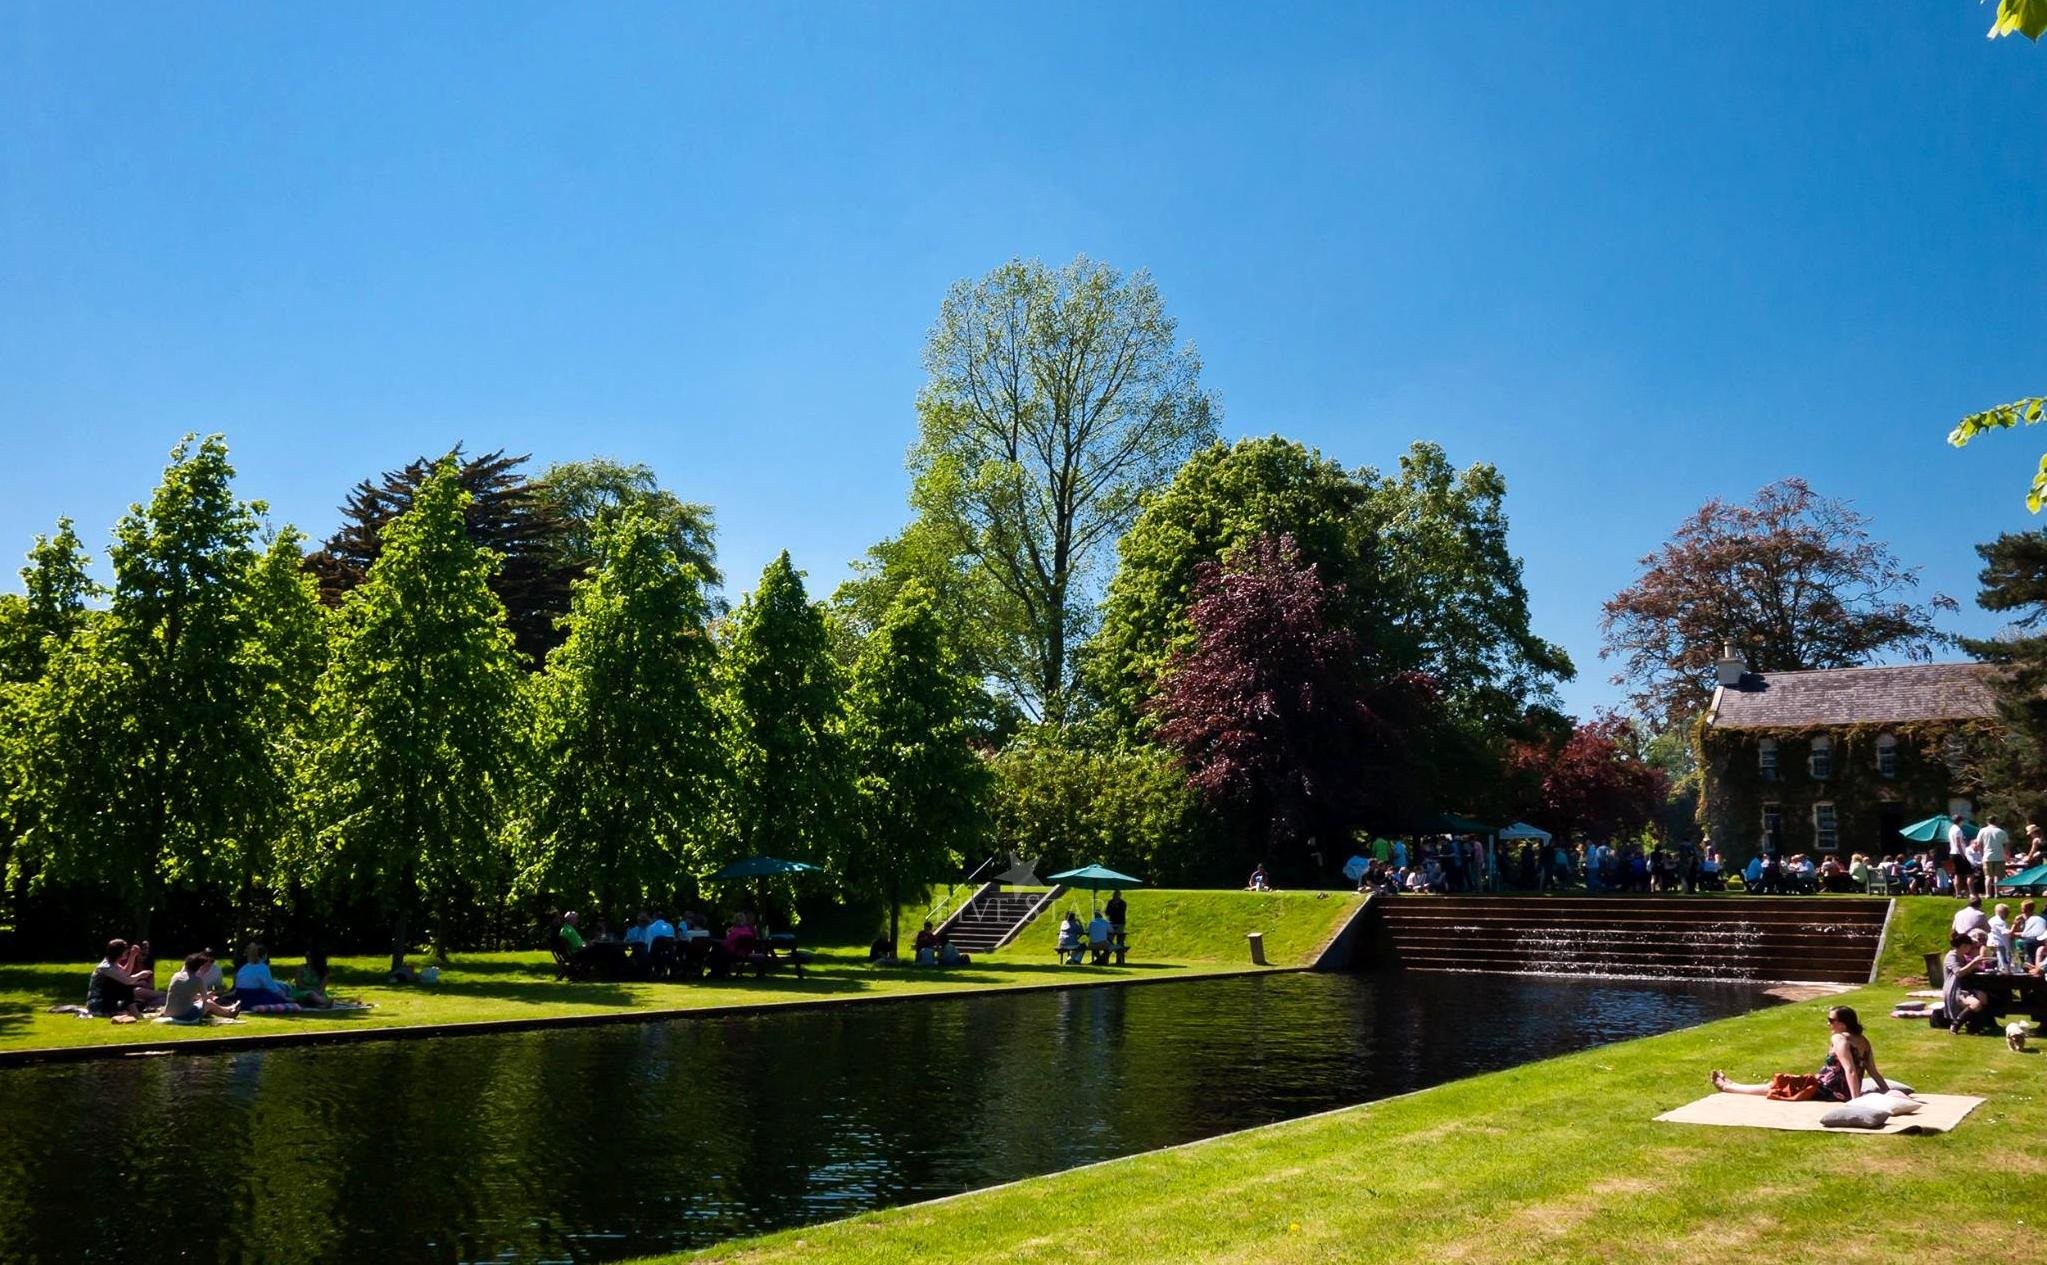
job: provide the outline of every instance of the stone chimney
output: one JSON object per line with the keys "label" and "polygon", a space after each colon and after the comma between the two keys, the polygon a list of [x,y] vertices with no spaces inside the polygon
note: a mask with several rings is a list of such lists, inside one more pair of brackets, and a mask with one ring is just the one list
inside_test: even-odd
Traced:
{"label": "stone chimney", "polygon": [[1717,683],[1724,688],[1738,688],[1747,670],[1746,660],[1737,655],[1731,642],[1724,642],[1721,657],[1716,663]]}

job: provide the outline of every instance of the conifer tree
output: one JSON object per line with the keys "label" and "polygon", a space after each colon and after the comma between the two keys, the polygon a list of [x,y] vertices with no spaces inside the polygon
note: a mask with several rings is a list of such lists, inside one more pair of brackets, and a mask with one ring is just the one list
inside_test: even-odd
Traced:
{"label": "conifer tree", "polygon": [[842,689],[823,610],[810,600],[786,550],[764,570],[759,586],[734,613],[719,663],[730,777],[727,810],[730,833],[710,845],[700,862],[706,869],[742,856],[765,855],[819,864],[836,855],[853,794],[844,750]]}
{"label": "conifer tree", "polygon": [[714,649],[706,628],[707,607],[698,567],[677,557],[664,524],[631,506],[597,526],[593,536],[594,571],[575,585],[565,639],[535,682],[535,767],[524,885],[616,914],[675,888],[717,804],[721,750],[714,696]]}
{"label": "conifer tree", "polygon": [[303,787],[313,827],[287,857],[287,872],[303,884],[330,893],[343,888],[373,896],[392,918],[394,968],[404,959],[415,914],[425,913],[438,946],[445,946],[451,912],[464,896],[493,887],[501,877],[498,849],[502,813],[514,788],[521,729],[520,671],[502,605],[489,586],[496,558],[473,544],[463,525],[467,499],[451,454],[420,485],[409,509],[385,528],[380,556],[342,609],[330,658],[314,696],[312,743]]}
{"label": "conifer tree", "polygon": [[897,942],[899,905],[911,885],[951,870],[987,836],[990,771],[968,742],[976,688],[959,673],[930,593],[914,580],[901,590],[880,624],[862,645],[848,693],[847,739],[860,796],[859,829],[834,867],[849,888],[882,896],[888,907],[890,945]]}

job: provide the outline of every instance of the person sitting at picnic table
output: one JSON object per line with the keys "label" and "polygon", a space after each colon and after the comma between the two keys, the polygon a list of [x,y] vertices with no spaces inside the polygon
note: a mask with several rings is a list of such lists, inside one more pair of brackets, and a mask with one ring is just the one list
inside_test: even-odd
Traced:
{"label": "person sitting at picnic table", "polygon": [[652,919],[649,911],[643,911],[636,916],[630,919],[624,938],[629,954],[644,953],[648,945],[648,930]]}
{"label": "person sitting at picnic table", "polygon": [[237,1003],[244,1008],[291,1004],[291,998],[274,978],[269,967],[267,952],[261,942],[251,942],[245,949],[245,963],[235,971],[234,990]]}
{"label": "person sitting at picnic table", "polygon": [[1966,905],[1955,914],[1951,924],[1951,933],[1955,935],[1966,935],[1973,931],[1987,929],[1988,917],[1982,912],[1982,897],[1973,895],[1968,898]]}
{"label": "person sitting at picnic table", "polygon": [[724,949],[732,958],[751,959],[758,950],[760,936],[752,923],[751,914],[745,910],[735,913],[724,940]]}
{"label": "person sitting at picnic table", "polygon": [[2013,958],[2013,930],[2010,918],[2010,905],[1999,903],[1986,924],[1988,942],[1996,963],[1996,968],[2000,973],[2010,971]]}
{"label": "person sitting at picnic table", "polygon": [[1830,1030],[1829,1054],[1817,1074],[1777,1073],[1766,1083],[1747,1084],[1734,1082],[1717,1068],[1709,1076],[1716,1091],[1761,1096],[1780,1101],[1820,1101],[1846,1102],[1861,1095],[1865,1080],[1873,1082],[1878,1092],[1889,1092],[1890,1086],[1877,1067],[1872,1048],[1852,1007],[1834,1006],[1825,1013]]}
{"label": "person sitting at picnic table", "polygon": [[195,952],[184,959],[182,969],[172,976],[168,986],[162,1017],[172,1022],[189,1023],[201,1021],[210,1016],[236,1018],[243,1002],[223,1005],[205,984],[206,968],[212,960],[205,952]]}
{"label": "person sitting at picnic table", "polygon": [[1088,940],[1093,964],[1104,965],[1108,962],[1112,948],[1110,923],[1098,909],[1093,915],[1087,927]]}
{"label": "person sitting at picnic table", "polygon": [[1964,933],[1955,933],[1951,939],[1951,948],[1944,958],[1943,1008],[1948,1018],[1950,1035],[1959,1035],[1966,1029],[1980,1026],[1989,1003],[1987,992],[1972,986],[1975,976],[1990,968],[1991,962],[1987,949],[1987,933],[1980,928]]}
{"label": "person sitting at picnic table", "polygon": [[119,938],[108,941],[104,958],[94,967],[89,979],[85,1009],[91,1016],[103,1018],[125,1016],[131,1021],[139,1015],[142,1006],[137,991],[152,977],[130,969],[133,959],[128,941]]}
{"label": "person sitting at picnic table", "polygon": [[1057,948],[1059,959],[1068,964],[1080,964],[1085,944],[1085,932],[1075,912],[1069,909],[1065,914],[1059,928]]}
{"label": "person sitting at picnic table", "polygon": [[2043,944],[2047,944],[2047,920],[2036,909],[2036,901],[2030,898],[2022,900],[2014,934],[2017,957],[2020,962],[2029,966],[2034,962]]}

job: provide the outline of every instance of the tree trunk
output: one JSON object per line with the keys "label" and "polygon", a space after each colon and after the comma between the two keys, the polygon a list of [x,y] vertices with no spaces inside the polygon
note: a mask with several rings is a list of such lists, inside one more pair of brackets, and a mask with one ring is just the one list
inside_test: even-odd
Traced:
{"label": "tree trunk", "polygon": [[394,923],[391,957],[391,969],[395,972],[403,966],[408,947],[409,902],[401,898]]}
{"label": "tree trunk", "polygon": [[889,915],[888,942],[889,956],[894,957],[897,950],[899,934],[899,922],[900,906],[898,882],[892,878],[889,887]]}

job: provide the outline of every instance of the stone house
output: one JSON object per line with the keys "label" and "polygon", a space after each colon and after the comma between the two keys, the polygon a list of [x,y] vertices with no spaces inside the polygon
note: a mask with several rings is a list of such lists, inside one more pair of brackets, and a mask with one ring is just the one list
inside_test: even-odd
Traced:
{"label": "stone house", "polygon": [[1765,837],[1774,834],[1783,853],[1883,854],[1915,846],[1898,835],[1899,828],[1937,813],[1972,815],[1978,790],[1967,773],[1969,750],[1997,725],[1991,665],[1975,663],[1943,663],[1754,674],[1730,652],[1718,664],[1718,686],[1694,733],[1700,778],[1699,825],[1713,844],[1738,865],[1763,849]]}

